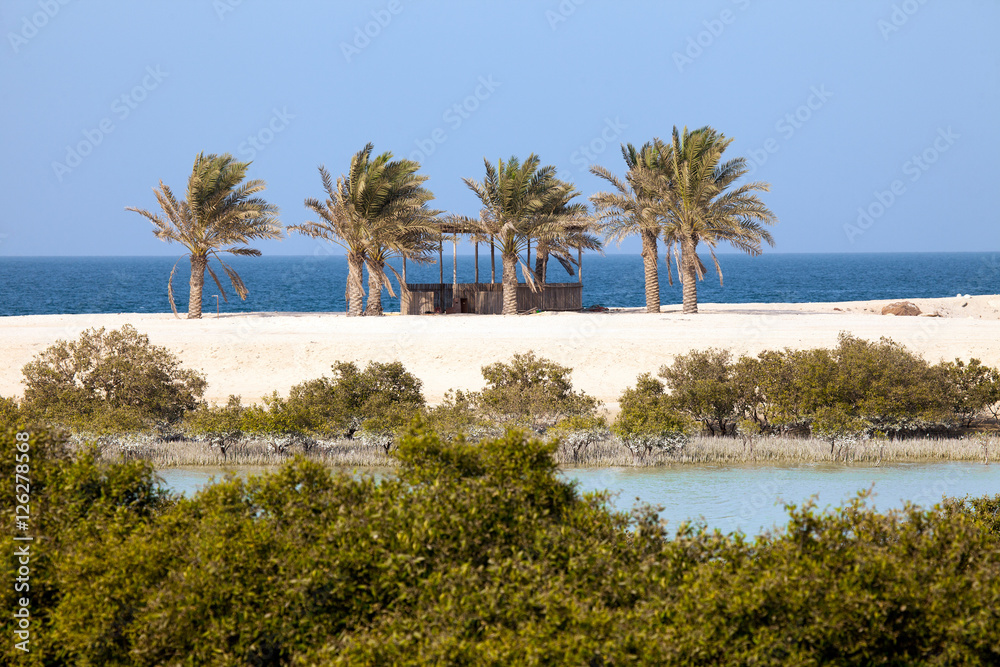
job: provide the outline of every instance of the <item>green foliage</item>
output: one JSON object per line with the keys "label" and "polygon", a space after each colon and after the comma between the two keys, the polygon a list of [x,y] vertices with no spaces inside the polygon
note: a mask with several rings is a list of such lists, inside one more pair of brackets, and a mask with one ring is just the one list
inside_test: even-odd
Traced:
{"label": "green foliage", "polygon": [[486,427],[477,410],[475,403],[477,396],[474,392],[465,392],[461,390],[449,390],[440,404],[425,410],[424,415],[428,427],[444,439],[452,440],[460,435],[472,437]]}
{"label": "green foliage", "polygon": [[893,341],[883,338],[877,343],[864,340],[842,333],[835,351],[836,367],[836,388],[834,398],[847,412],[879,426],[892,427],[903,420],[915,418],[930,420],[946,419],[949,415],[947,384],[940,367],[933,367],[920,357]]}
{"label": "green foliage", "polygon": [[482,373],[488,385],[477,396],[477,408],[485,418],[502,425],[518,425],[540,430],[553,426],[563,418],[571,416],[592,416],[598,405],[597,400],[581,392],[572,391],[571,369],[544,358],[536,357],[532,351],[522,354],[515,354],[509,363],[498,362],[482,367]]}
{"label": "green foliage", "polygon": [[359,434],[390,444],[424,406],[420,380],[411,375],[400,362],[385,363],[371,362],[362,372],[354,363],[334,362],[332,377],[322,377],[292,387],[288,399],[283,399],[275,393],[265,399],[263,405],[242,406],[239,396],[231,396],[226,406],[202,407],[189,415],[184,422],[190,433],[224,434],[243,433],[263,436],[281,434],[313,434],[329,437],[352,437]]}
{"label": "green foliage", "polygon": [[194,434],[219,434],[240,432],[244,429],[244,416],[246,412],[246,407],[242,406],[240,396],[230,395],[227,404],[223,406],[203,405],[186,415],[184,419],[184,426],[187,431]]}
{"label": "green foliage", "polygon": [[993,384],[998,372],[977,362],[933,365],[891,340],[867,341],[842,333],[834,349],[766,351],[754,358],[744,356],[733,362],[728,351],[711,349],[678,356],[672,365],[660,369],[675,407],[705,425],[707,431],[717,434],[736,434],[740,420],[754,420],[762,432],[809,427],[818,436],[833,439],[880,433],[894,437],[930,431],[947,431],[952,420],[988,409],[1000,385]]}
{"label": "green foliage", "polygon": [[120,330],[88,329],[75,341],[59,341],[39,354],[23,368],[25,391],[23,410],[46,421],[94,431],[131,431],[149,427],[160,421],[172,422],[196,407],[204,393],[206,382],[203,376],[192,370],[180,368],[180,361],[165,348],[151,345],[147,336],[138,332],[130,325],[124,325]]}
{"label": "green foliage", "polygon": [[1000,372],[990,367],[983,365],[979,359],[973,358],[967,364],[960,359],[941,364],[950,385],[951,409],[960,419],[965,426],[970,426],[977,416],[988,410],[996,418],[1000,408]]}
{"label": "green foliage", "polygon": [[664,383],[648,374],[638,376],[636,387],[626,389],[619,401],[620,411],[611,427],[611,432],[617,435],[637,460],[644,459],[654,452],[669,452],[680,448],[685,442],[694,425],[690,419],[677,410],[671,396],[666,393]]}
{"label": "green foliage", "polygon": [[[29,655],[16,652],[9,640],[0,650],[3,664],[145,665],[440,664],[811,664],[996,664],[1000,654],[1000,552],[997,528],[999,496],[879,514],[858,499],[841,509],[819,514],[813,506],[793,507],[787,528],[751,541],[685,524],[672,538],[648,508],[629,515],[609,512],[605,496],[582,496],[559,475],[553,460],[554,445],[513,433],[476,444],[443,440],[417,423],[398,448],[398,476],[381,480],[338,474],[299,458],[270,475],[242,480],[229,477],[184,500],[158,492],[152,470],[145,463],[101,464],[90,453],[74,459],[52,433],[32,432],[29,442],[32,484],[31,612],[35,630]],[[0,476],[14,479],[15,432],[1,433]],[[0,530],[13,534],[14,485],[0,486]],[[18,562],[11,548],[0,559],[6,581],[15,581]],[[0,588],[0,606],[15,607],[13,586]],[[0,631],[12,638],[14,618],[6,613]]]}
{"label": "green foliage", "polygon": [[735,425],[739,393],[732,366],[730,353],[725,350],[709,349],[704,351],[695,351],[676,357],[673,364],[661,366],[658,376],[664,379],[672,405],[704,424],[706,432],[723,435],[732,433]]}
{"label": "green foliage", "polygon": [[241,434],[262,435],[260,436],[311,432],[312,422],[307,414],[301,411],[294,411],[275,393],[265,398],[263,405],[242,406],[240,397],[231,395],[225,406],[202,406],[185,416],[184,427],[190,434],[230,435]]}
{"label": "green foliage", "polygon": [[0,428],[20,425],[25,418],[16,399],[0,396]]}
{"label": "green foliage", "polygon": [[[142,460],[114,464],[102,463],[94,449],[72,456],[61,435],[46,429],[0,429],[0,475],[10,483],[0,485],[0,529],[6,535],[28,534],[34,539],[30,542],[11,542],[19,546],[29,545],[30,554],[28,590],[16,591],[13,585],[0,587],[0,606],[13,611],[16,599],[26,596],[30,599],[31,625],[30,655],[16,650],[10,640],[0,649],[1,664],[88,664],[65,656],[65,618],[87,612],[77,604],[101,610],[102,599],[115,600],[119,605],[113,614],[96,614],[100,624],[87,628],[92,658],[89,664],[109,664],[99,656],[108,655],[108,645],[125,646],[128,640],[121,632],[133,616],[127,607],[137,584],[97,592],[98,598],[72,596],[72,582],[64,578],[63,567],[76,569],[88,562],[92,573],[121,563],[114,554],[85,553],[88,544],[101,544],[112,548],[123,536],[140,532],[174,502],[157,484],[151,464]],[[28,531],[15,531],[16,495],[25,492],[15,486],[15,472],[29,477],[30,515]],[[0,564],[4,580],[13,583],[22,564],[12,548],[5,549]],[[0,631],[13,638],[14,620],[9,612],[0,623]],[[140,579],[146,573],[134,573]]]}
{"label": "green foliage", "polygon": [[301,414],[315,431],[326,435],[351,437],[360,429],[365,428],[371,432],[394,432],[403,428],[424,405],[421,381],[407,371],[401,362],[382,363],[370,362],[363,372],[352,362],[335,362],[332,367],[334,375],[306,382],[292,388],[283,408],[294,414]]}
{"label": "green foliage", "polygon": [[812,415],[811,432],[814,436],[828,440],[831,447],[831,455],[836,457],[838,445],[845,452],[862,437],[869,425],[866,421],[852,414],[841,405],[819,407]]}
{"label": "green foliage", "polygon": [[774,404],[778,419],[787,423],[817,422],[824,434],[850,431],[883,432],[894,435],[902,435],[948,419],[951,415],[948,406],[949,390],[944,372],[891,340],[867,341],[842,333],[835,348],[831,350],[786,351],[762,356],[770,367],[778,367],[777,381],[771,380],[762,389],[763,395]]}
{"label": "green foliage", "polygon": [[995,537],[1000,539],[1000,495],[990,497],[988,496],[968,499],[966,505],[968,509],[972,514],[979,525],[989,532]]}

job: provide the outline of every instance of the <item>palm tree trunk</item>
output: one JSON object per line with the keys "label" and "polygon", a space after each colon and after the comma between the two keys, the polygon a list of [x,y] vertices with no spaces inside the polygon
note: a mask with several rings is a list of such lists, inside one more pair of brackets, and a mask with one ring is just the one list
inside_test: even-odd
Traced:
{"label": "palm tree trunk", "polygon": [[539,241],[536,251],[535,262],[535,273],[541,286],[545,285],[546,279],[547,263],[549,258],[548,245],[545,241]]}
{"label": "palm tree trunk", "polygon": [[682,245],[682,254],[681,258],[683,265],[682,271],[683,305],[683,313],[688,314],[693,314],[698,312],[697,292],[697,265],[696,246],[687,242],[687,244]]}
{"label": "palm tree trunk", "polygon": [[347,284],[348,304],[348,317],[363,316],[363,305],[362,303],[364,295],[363,281],[363,259],[361,255],[350,251],[347,258],[349,267]]}
{"label": "palm tree trunk", "polygon": [[202,316],[202,300],[205,271],[207,264],[207,256],[203,255],[191,254],[191,265],[190,288],[189,302],[188,319],[200,319]]}
{"label": "palm tree trunk", "polygon": [[643,259],[645,279],[646,313],[660,313],[660,300],[658,274],[658,259],[657,236],[656,231],[645,230],[641,232],[642,244],[641,254]]}
{"label": "palm tree trunk", "polygon": [[381,295],[382,293],[382,282],[378,275],[369,267],[368,296],[367,306],[364,314],[367,316],[383,316],[383,312]]}
{"label": "palm tree trunk", "polygon": [[516,269],[517,262],[517,258],[516,254],[510,253],[503,253],[502,258],[502,288],[503,304],[502,315],[517,315],[517,291],[518,285]]}

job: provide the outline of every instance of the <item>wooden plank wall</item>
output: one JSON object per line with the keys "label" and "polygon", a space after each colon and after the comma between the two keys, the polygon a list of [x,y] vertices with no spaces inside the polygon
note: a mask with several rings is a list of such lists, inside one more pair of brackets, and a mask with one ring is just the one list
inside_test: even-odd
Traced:
{"label": "wooden plank wall", "polygon": [[[461,283],[456,286],[450,283],[443,284],[408,284],[402,295],[401,304],[401,314],[418,315],[449,307],[455,298],[467,298],[470,311],[481,314],[498,314],[502,312],[502,283]],[[519,283],[517,293],[517,307],[519,311],[537,309],[555,311],[576,311],[582,309],[582,286],[578,283],[549,283],[542,292],[534,293],[525,283]],[[453,296],[453,287],[457,287],[457,293]]]}

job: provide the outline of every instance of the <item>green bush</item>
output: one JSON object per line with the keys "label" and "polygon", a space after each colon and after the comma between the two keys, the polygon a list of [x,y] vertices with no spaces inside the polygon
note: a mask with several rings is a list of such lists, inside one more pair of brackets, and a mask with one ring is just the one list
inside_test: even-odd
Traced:
{"label": "green bush", "polygon": [[563,418],[573,416],[592,416],[598,405],[597,400],[581,392],[574,391],[570,377],[572,370],[547,359],[538,357],[532,351],[522,354],[515,354],[509,363],[498,362],[482,367],[482,373],[487,385],[476,397],[477,408],[484,418],[491,422],[507,426],[514,425],[529,427],[536,430],[543,430],[556,424]]}
{"label": "green bush", "polygon": [[653,452],[672,452],[682,447],[694,426],[691,420],[677,410],[671,396],[666,393],[664,383],[648,374],[638,376],[636,387],[626,389],[619,401],[620,411],[610,429],[632,453],[637,461],[647,459]]}
{"label": "green bush", "polygon": [[461,390],[449,390],[440,404],[425,410],[424,415],[426,422],[431,429],[444,439],[451,440],[459,436],[474,437],[487,426],[476,408],[475,402],[477,397],[474,392],[465,392]]}
{"label": "green bush", "polygon": [[732,434],[738,419],[739,390],[729,351],[717,349],[708,349],[677,356],[672,364],[661,366],[658,375],[664,380],[672,405],[703,424],[706,432],[721,435]]}
{"label": "green bush", "polygon": [[420,389],[422,383],[406,370],[400,362],[386,363],[371,362],[362,372],[354,363],[334,362],[332,377],[323,377],[291,387],[288,399],[282,399],[276,392],[263,400],[263,405],[242,406],[239,396],[231,396],[226,406],[204,406],[189,414],[185,420],[185,428],[193,434],[248,434],[261,436],[295,434],[331,437],[353,437],[357,434],[378,440],[386,449],[425,405]]}
{"label": "green bush", "polygon": [[422,382],[406,370],[401,362],[382,363],[370,362],[362,372],[353,362],[338,362],[332,365],[333,375],[306,382],[292,387],[288,399],[272,408],[284,411],[295,419],[305,421],[314,432],[333,437],[353,437],[356,432],[363,429],[371,433],[395,432],[405,427],[424,406],[425,402],[421,390]]}
{"label": "green bush", "polygon": [[[857,500],[842,509],[819,513],[810,504],[793,509],[786,528],[751,540],[686,524],[672,537],[649,508],[626,514],[609,511],[606,495],[583,496],[556,471],[553,445],[515,433],[477,444],[444,441],[419,426],[400,442],[398,476],[380,480],[335,473],[299,457],[275,473],[243,480],[229,477],[184,500],[160,492],[148,464],[102,464],[90,453],[73,459],[51,433],[32,432],[28,444],[32,469],[31,654],[23,654],[8,640],[0,650],[3,664],[141,665],[460,664],[850,665],[997,664],[1000,657],[1000,544],[996,528],[1000,497],[948,501],[935,508],[877,512]],[[12,430],[0,435],[0,477],[14,480],[18,440]],[[17,590],[0,588],[0,632],[13,639]],[[14,535],[15,488],[9,483],[0,488],[0,531]],[[15,582],[20,564],[12,547],[0,557],[5,581]]]}
{"label": "green bush", "polygon": [[941,364],[950,385],[951,410],[958,416],[964,426],[971,426],[976,417],[988,411],[995,419],[1000,411],[1000,372],[990,367],[983,365],[979,359],[973,358],[967,364],[960,359]]}
{"label": "green bush", "polygon": [[24,417],[17,401],[12,398],[7,398],[0,396],[0,428],[4,428],[10,426],[16,426],[21,424]]}
{"label": "green bush", "polygon": [[951,418],[947,377],[940,366],[932,366],[922,358],[889,339],[883,338],[875,343],[841,333],[835,353],[836,371],[835,400],[847,413],[867,421],[880,430],[906,430],[906,420],[942,421]]}
{"label": "green bush", "polygon": [[246,434],[263,436],[300,433],[304,434],[312,431],[313,422],[308,415],[290,410],[287,404],[276,393],[264,398],[263,405],[242,406],[240,397],[231,395],[226,405],[214,406],[202,406],[186,415],[184,422],[185,431],[192,434],[227,435],[231,436]]}
{"label": "green bush", "polygon": [[988,409],[1000,386],[992,384],[997,372],[978,363],[933,365],[891,340],[867,341],[842,333],[834,349],[766,351],[754,358],[744,356],[734,362],[726,350],[694,351],[661,368],[673,406],[702,423],[708,433],[735,434],[741,420],[755,420],[762,432],[808,428],[821,437],[832,438],[882,434],[894,437],[931,432],[947,432],[954,420]]}
{"label": "green bush", "polygon": [[946,424],[953,415],[949,408],[950,392],[946,374],[940,366],[932,366],[919,356],[888,339],[872,342],[841,333],[837,348],[764,353],[759,359],[764,367],[776,371],[774,376],[764,380],[761,392],[765,400],[773,405],[772,412],[779,424],[815,424],[824,436],[852,431],[900,436],[935,428],[935,424]]}
{"label": "green bush", "polygon": [[230,395],[226,405],[221,406],[209,405],[202,405],[185,415],[183,422],[186,431],[193,434],[221,434],[241,432],[244,428],[244,417],[246,409],[241,403],[240,396]]}
{"label": "green bush", "polygon": [[157,422],[173,422],[197,406],[203,395],[206,384],[204,377],[193,370],[180,368],[180,361],[165,348],[151,345],[147,336],[138,332],[130,325],[124,325],[120,330],[88,329],[75,341],[61,340],[37,355],[23,370],[25,389],[23,409],[29,414],[43,420],[87,430],[108,431],[132,431],[150,427]]}

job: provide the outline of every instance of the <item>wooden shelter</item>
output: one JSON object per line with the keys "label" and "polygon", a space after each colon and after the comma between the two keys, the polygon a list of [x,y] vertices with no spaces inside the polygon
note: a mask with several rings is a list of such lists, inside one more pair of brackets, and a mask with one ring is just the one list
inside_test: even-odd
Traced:
{"label": "wooden shelter", "polygon": [[[479,232],[461,223],[446,222],[441,224],[438,248],[439,283],[409,283],[406,279],[406,259],[402,266],[403,287],[401,295],[401,315],[416,315],[438,313],[458,313],[501,314],[503,307],[503,285],[498,281],[494,248],[490,243],[490,282],[480,282]],[[544,283],[540,290],[536,292],[525,282],[519,282],[517,288],[517,311],[537,309],[556,311],[576,311],[582,309],[582,249],[577,247],[577,282]],[[475,281],[471,283],[458,283],[458,271],[457,246],[460,235],[468,235],[473,239],[475,263]],[[453,246],[452,283],[444,282],[443,245],[446,234],[451,236]],[[531,248],[528,244],[526,264],[531,267]]]}

